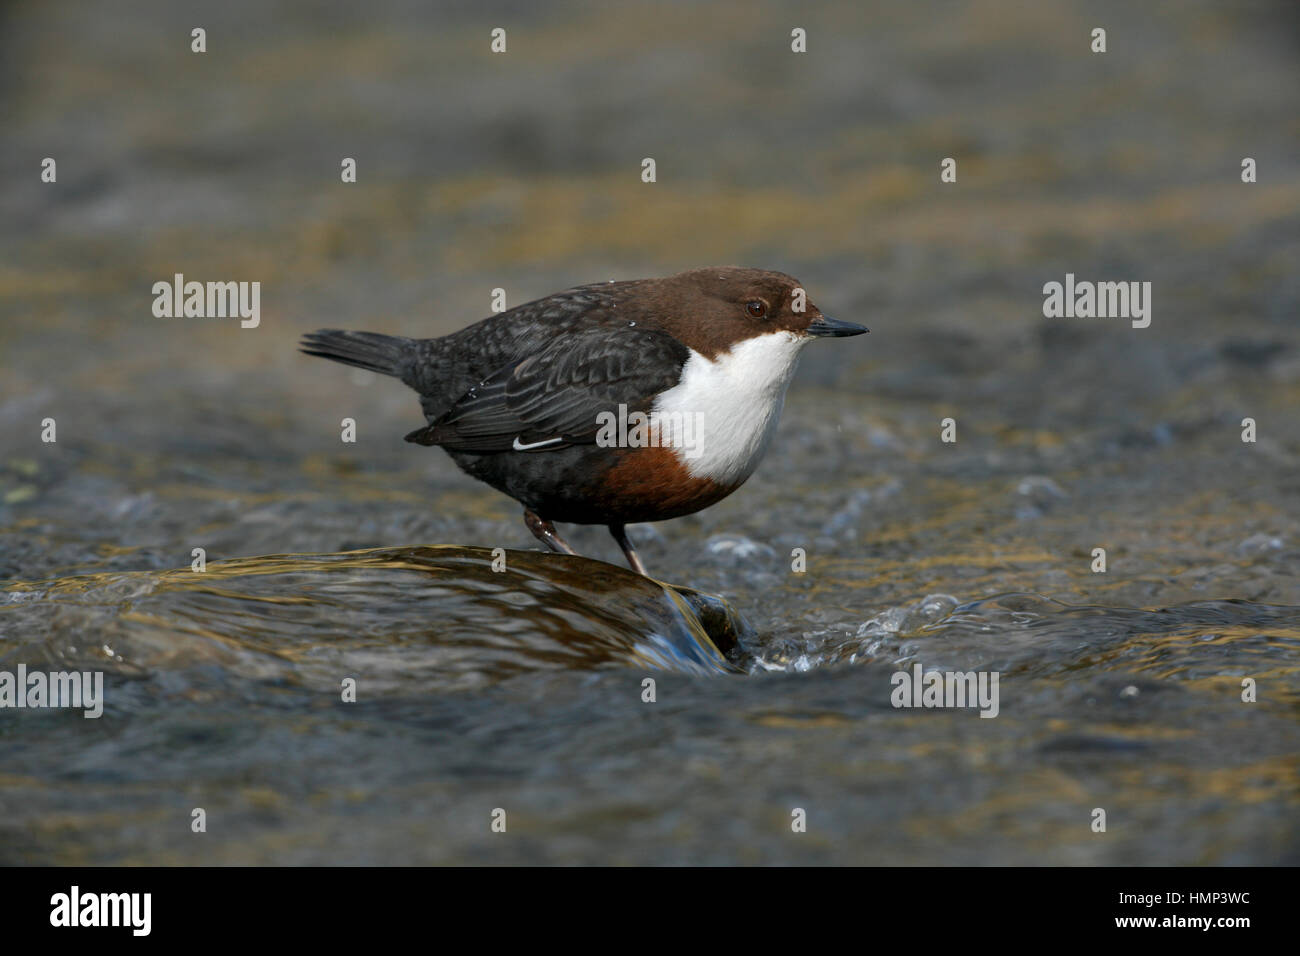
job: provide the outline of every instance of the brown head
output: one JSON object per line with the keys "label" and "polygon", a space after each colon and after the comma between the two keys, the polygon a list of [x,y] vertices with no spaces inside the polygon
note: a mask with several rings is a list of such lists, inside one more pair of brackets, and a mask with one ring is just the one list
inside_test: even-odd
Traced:
{"label": "brown head", "polygon": [[709,358],[731,349],[736,343],[755,336],[784,331],[807,337],[848,336],[869,331],[862,326],[826,317],[808,297],[799,281],[781,272],[737,267],[717,267],[687,271],[666,278],[635,283],[637,301],[649,322],[664,329],[680,341]]}

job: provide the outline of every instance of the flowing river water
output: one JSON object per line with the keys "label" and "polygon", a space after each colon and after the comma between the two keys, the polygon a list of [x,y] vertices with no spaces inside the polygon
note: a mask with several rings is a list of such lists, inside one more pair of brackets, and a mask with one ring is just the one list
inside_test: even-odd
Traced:
{"label": "flowing river water", "polygon": [[[468,6],[431,21],[417,4],[380,23],[341,6],[327,19],[269,18],[251,3],[212,14],[207,59],[188,53],[189,18],[165,5],[130,30],[72,5],[17,5],[4,14],[10,143],[0,170],[0,669],[103,671],[104,712],[0,709],[0,863],[880,863],[1232,864],[1300,862],[1300,170],[1295,157],[1297,52],[1283,8],[1103,4],[1113,46],[1103,61],[1076,50],[1092,21],[1066,6],[980,3],[964,14],[899,8],[881,23],[809,13],[818,56],[765,68],[744,53],[787,44],[785,18],[733,17],[735,6],[510,13],[512,58],[483,72],[488,22]],[[764,465],[734,496],[695,517],[630,529],[654,579],[628,573],[604,529],[563,528],[584,558],[538,552],[514,503],[465,477],[439,452],[400,441],[420,420],[417,400],[398,383],[298,355],[296,337],[323,325],[439,335],[483,316],[496,286],[518,303],[572,284],[727,261],[793,272],[827,314],[869,325],[871,335],[809,345]],[[262,321],[154,318],[150,286],[179,272],[197,279],[262,281]],[[1041,288],[1065,277],[1152,282],[1153,323],[1044,318]],[[894,708],[894,674],[933,670],[999,674],[997,717],[974,709]],[[338,157],[361,152],[358,183],[338,183]],[[939,156],[960,155],[958,184],[939,184]],[[38,183],[35,162],[58,156],[58,185]],[[638,162],[659,156],[659,182],[641,184]],[[1241,156],[1258,159],[1259,183],[1240,182]]]}

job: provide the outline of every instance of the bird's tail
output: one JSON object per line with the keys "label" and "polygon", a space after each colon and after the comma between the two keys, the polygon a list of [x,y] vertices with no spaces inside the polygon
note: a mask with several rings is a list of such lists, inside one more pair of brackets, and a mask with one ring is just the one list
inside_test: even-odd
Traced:
{"label": "bird's tail", "polygon": [[390,376],[401,377],[403,363],[413,348],[415,340],[409,338],[368,332],[330,329],[323,329],[303,336],[300,346],[301,352]]}

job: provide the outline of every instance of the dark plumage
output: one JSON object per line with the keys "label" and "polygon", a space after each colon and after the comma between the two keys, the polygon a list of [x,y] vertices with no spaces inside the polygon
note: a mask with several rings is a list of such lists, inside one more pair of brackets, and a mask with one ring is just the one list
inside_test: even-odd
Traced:
{"label": "dark plumage", "polygon": [[[795,308],[798,282],[782,273],[719,267],[664,278],[588,285],[526,303],[441,338],[419,339],[329,328],[303,337],[302,352],[398,378],[419,394],[427,425],[407,435],[407,441],[444,447],[462,469],[522,502],[530,530],[554,550],[572,551],[555,532],[551,520],[608,524],[635,569],[644,571],[623,530],[624,523],[676,517],[709,505],[737,488],[757,460],[775,419],[748,409],[747,381],[772,377],[772,388],[759,387],[752,401],[779,403],[798,348],[808,336],[856,334],[866,329],[826,318],[809,302],[803,312]],[[673,447],[607,447],[597,444],[598,414],[619,408],[650,413],[667,393],[705,405],[722,404],[716,441],[732,456],[714,468],[689,461]],[[731,355],[739,344],[755,338],[775,342],[776,360]],[[747,426],[764,429],[762,435],[729,434]],[[730,460],[752,453],[754,462]]]}
{"label": "dark plumage", "polygon": [[570,332],[553,340],[543,349],[514,364],[508,364],[473,387],[430,425],[406,436],[406,440],[428,445],[440,445],[449,451],[500,452],[513,450],[516,443],[529,444],[551,441],[551,448],[592,442],[597,432],[597,413],[624,404],[630,409],[648,410],[651,398],[676,383],[690,350],[663,331],[619,327]]}

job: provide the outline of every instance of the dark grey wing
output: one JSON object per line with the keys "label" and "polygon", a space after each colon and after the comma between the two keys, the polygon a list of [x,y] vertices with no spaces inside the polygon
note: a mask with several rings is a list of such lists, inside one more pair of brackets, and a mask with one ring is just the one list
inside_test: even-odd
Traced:
{"label": "dark grey wing", "polygon": [[690,351],[667,333],[624,326],[558,335],[544,348],[488,377],[470,390],[433,423],[406,436],[406,440],[463,452],[542,451],[595,442],[601,412],[617,412],[621,403],[629,411],[648,411],[656,395],[676,384]]}
{"label": "dark grey wing", "polygon": [[401,380],[420,393],[427,422],[433,423],[475,384],[545,348],[558,336],[608,326],[628,327],[628,321],[636,321],[641,328],[652,327],[629,293],[641,283],[634,281],[579,287],[522,304],[482,320],[442,338],[417,340],[401,370]]}

